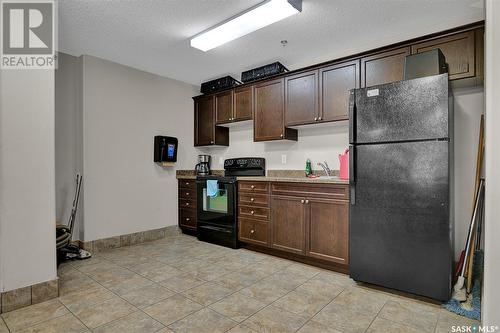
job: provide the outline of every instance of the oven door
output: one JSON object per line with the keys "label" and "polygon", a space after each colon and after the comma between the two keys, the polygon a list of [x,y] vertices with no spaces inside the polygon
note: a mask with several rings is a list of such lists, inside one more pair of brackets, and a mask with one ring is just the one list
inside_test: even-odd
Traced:
{"label": "oven door", "polygon": [[[234,227],[236,223],[236,181],[231,179],[219,178],[216,177],[212,178],[208,177],[205,179],[197,180],[197,217],[198,221],[203,221],[208,222],[214,225],[227,226]],[[207,179],[214,179],[218,180],[218,188],[216,196],[211,197],[207,195]]]}

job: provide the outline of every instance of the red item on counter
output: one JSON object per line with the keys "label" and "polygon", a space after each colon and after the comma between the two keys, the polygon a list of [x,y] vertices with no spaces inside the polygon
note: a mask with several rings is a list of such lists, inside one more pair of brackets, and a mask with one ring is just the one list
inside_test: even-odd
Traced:
{"label": "red item on counter", "polygon": [[349,178],[349,149],[347,148],[344,152],[344,153],[339,155],[340,165],[340,172],[339,176],[341,179],[348,180]]}

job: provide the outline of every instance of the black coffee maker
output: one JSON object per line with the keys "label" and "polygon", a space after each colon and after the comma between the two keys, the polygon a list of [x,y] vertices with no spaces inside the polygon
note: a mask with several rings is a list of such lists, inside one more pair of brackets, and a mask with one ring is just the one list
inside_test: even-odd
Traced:
{"label": "black coffee maker", "polygon": [[197,175],[201,176],[205,176],[210,175],[210,168],[211,156],[209,155],[198,155],[198,164],[196,164],[195,169],[197,173]]}

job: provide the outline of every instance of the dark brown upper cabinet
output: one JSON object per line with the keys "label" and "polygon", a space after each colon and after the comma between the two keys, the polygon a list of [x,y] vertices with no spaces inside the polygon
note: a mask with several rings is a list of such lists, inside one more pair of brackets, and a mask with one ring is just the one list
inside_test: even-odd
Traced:
{"label": "dark brown upper cabinet", "polygon": [[289,126],[307,124],[317,122],[320,117],[318,105],[318,70],[293,75],[285,78],[285,125]]}
{"label": "dark brown upper cabinet", "polygon": [[263,141],[287,139],[293,140],[297,140],[297,130],[284,127],[284,79],[280,79],[267,81],[254,85],[254,112],[253,116],[254,122],[254,141]]}
{"label": "dark brown upper cabinet", "polygon": [[319,70],[319,121],[335,121],[348,119],[349,90],[360,87],[360,60],[354,60],[333,65]]}
{"label": "dark brown upper cabinet", "polygon": [[225,146],[229,146],[229,129],[223,127],[215,126],[215,95],[207,95],[205,96],[201,96],[194,98],[194,145],[199,146],[220,145]]}
{"label": "dark brown upper cabinet", "polygon": [[456,79],[460,79],[473,77],[476,75],[475,64],[475,30],[465,32],[431,40],[412,45],[411,50],[412,54],[419,53],[438,48],[442,51],[448,64],[449,76],[451,80]]}
{"label": "dark brown upper cabinet", "polygon": [[215,95],[215,104],[216,124],[226,123],[231,121],[233,116],[233,90],[230,90],[219,93]]}
{"label": "dark brown upper cabinet", "polygon": [[243,87],[234,89],[234,100],[233,117],[233,121],[239,121],[248,120],[252,119],[253,103],[253,95],[254,93],[253,86],[247,86]]}
{"label": "dark brown upper cabinet", "polygon": [[404,74],[404,69],[405,57],[410,54],[410,46],[392,50],[361,58],[361,87],[368,87],[376,85],[394,82],[403,80]]}

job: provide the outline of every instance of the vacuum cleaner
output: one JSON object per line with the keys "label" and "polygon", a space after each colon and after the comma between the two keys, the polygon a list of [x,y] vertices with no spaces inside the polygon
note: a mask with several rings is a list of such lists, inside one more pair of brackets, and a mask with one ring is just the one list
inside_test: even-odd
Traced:
{"label": "vacuum cleaner", "polygon": [[68,260],[77,259],[81,260],[90,258],[92,254],[76,245],[71,243],[79,200],[81,187],[83,178],[80,174],[76,174],[76,183],[74,197],[70,217],[67,225],[56,224],[56,238],[57,260],[58,265],[63,261]]}

